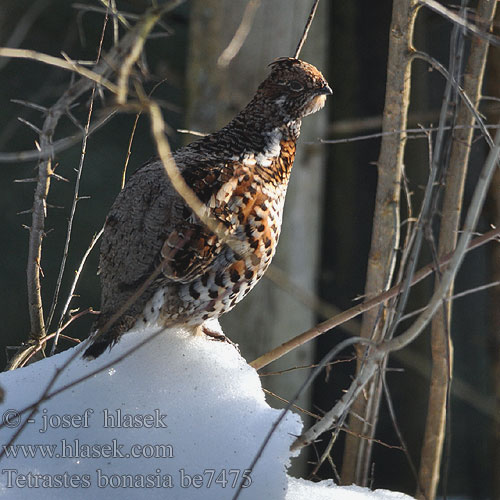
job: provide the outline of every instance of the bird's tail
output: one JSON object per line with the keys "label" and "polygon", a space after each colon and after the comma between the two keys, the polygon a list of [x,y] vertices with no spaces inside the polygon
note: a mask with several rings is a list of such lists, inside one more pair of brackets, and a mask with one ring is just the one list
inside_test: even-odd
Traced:
{"label": "bird's tail", "polygon": [[[91,345],[84,351],[83,357],[87,359],[94,359],[98,357],[109,347],[113,346],[113,341],[104,337],[98,337],[91,341]],[[95,333],[98,335],[98,332]]]}
{"label": "bird's tail", "polygon": [[83,357],[87,359],[94,359],[100,356],[107,349],[112,347],[119,340],[123,333],[130,329],[137,319],[130,316],[124,315],[111,325],[107,324],[110,318],[105,316],[100,316],[95,325],[94,334],[89,338],[90,343],[89,347],[84,351]]}

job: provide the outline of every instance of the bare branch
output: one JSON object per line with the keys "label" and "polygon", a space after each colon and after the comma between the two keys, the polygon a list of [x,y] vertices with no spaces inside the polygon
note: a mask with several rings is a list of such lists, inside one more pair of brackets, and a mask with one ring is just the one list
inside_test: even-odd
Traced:
{"label": "bare branch", "polygon": [[[60,139],[52,143],[52,152],[35,150],[6,153],[0,153],[0,163],[24,162],[47,159],[52,153],[56,154],[70,148],[71,147],[81,141],[85,131],[80,131],[80,132],[72,136]],[[113,109],[103,117],[96,121],[90,128],[88,132],[88,137],[98,130],[110,120],[117,113],[118,109]]]}
{"label": "bare branch", "polygon": [[398,423],[397,418],[389,388],[386,379],[386,375],[384,372],[382,375],[382,383],[385,397],[390,416],[394,429],[399,440],[403,451],[406,457],[412,473],[414,478],[417,483],[418,487],[418,492],[423,489],[418,485],[418,476],[416,467],[412,459],[410,454],[405,440]]}
{"label": "bare branch", "polygon": [[23,100],[17,99],[11,99],[11,102],[24,106],[30,109],[33,109],[40,112],[45,113],[49,110],[45,107],[34,103]]}
{"label": "bare branch", "polygon": [[301,39],[300,39],[294,54],[294,58],[299,58],[302,48],[307,38],[309,30],[312,24],[319,2],[319,0],[314,0],[313,4],[304,29]]}
{"label": "bare branch", "polygon": [[417,0],[420,4],[425,6],[457,25],[462,26],[468,31],[492,45],[500,47],[500,38],[479,28],[475,25],[464,19],[435,0]]}
{"label": "bare branch", "polygon": [[178,4],[181,0],[171,0],[157,9],[149,9],[133,29],[124,36],[118,45],[112,48],[107,55],[90,70],[86,69],[51,56],[41,55],[34,51],[19,51],[15,49],[0,49],[0,55],[30,58],[69,69],[84,77],[72,84],[50,109],[46,116],[42,129],[42,134],[40,140],[40,149],[49,159],[41,162],[38,168],[38,180],[34,199],[27,269],[28,294],[31,329],[30,340],[34,343],[38,343],[46,334],[44,321],[40,279],[41,269],[41,256],[42,242],[44,235],[44,221],[46,214],[46,201],[52,175],[51,158],[53,156],[52,137],[60,118],[80,95],[90,89],[95,81],[100,84],[106,83],[107,87],[113,90],[119,88],[107,81],[107,76],[112,73],[114,67],[119,67],[124,54],[133,54],[139,38],[143,37],[146,31],[152,29],[152,19],[157,19],[159,15]]}
{"label": "bare branch", "polygon": [[[12,33],[6,43],[6,47],[14,48],[18,47],[23,41],[33,24],[49,3],[49,0],[37,0],[31,4],[19,21],[16,25]],[[8,62],[8,60],[0,60],[0,71]]]}
{"label": "bare branch", "polygon": [[[500,285],[500,280],[496,280],[498,281],[493,281],[486,284],[477,286],[449,296],[444,299],[449,302],[453,301],[456,299],[464,297],[473,294],[496,287]],[[424,306],[402,316],[401,320],[407,320],[423,312],[428,306]]]}
{"label": "bare branch", "polygon": [[[88,136],[90,127],[90,123],[93,111],[96,87],[95,83],[92,89],[87,119],[86,125],[83,130],[83,138],[80,159],[77,172],[74,191],[73,200],[68,221],[66,239],[59,271],[51,307],[47,321],[47,328],[50,328],[55,310],[57,306],[58,298],[69,250],[72,232],[73,223],[76,211],[77,204],[80,199],[79,192],[81,178],[86,152]],[[96,62],[100,61],[106,28],[108,21],[108,15],[106,14],[101,32],[101,36],[97,52]],[[56,339],[52,348],[53,351],[57,342],[57,334]],[[65,312],[64,310],[62,317],[64,317]],[[70,295],[72,298],[73,291]]]}
{"label": "bare branch", "polygon": [[34,131],[35,133],[40,134],[42,133],[41,129],[40,129],[36,126],[30,122],[26,120],[21,117],[16,118],[22,123],[24,124]]}
{"label": "bare branch", "polygon": [[95,235],[94,235],[89,246],[85,252],[80,263],[78,268],[75,274],[72,284],[69,291],[67,300],[65,304],[61,313],[59,322],[57,330],[55,335],[53,344],[51,350],[50,355],[53,355],[57,346],[58,340],[60,333],[68,325],[63,325],[63,321],[69,309],[70,304],[74,296],[74,293],[82,271],[87,259],[95,245],[102,235],[104,231],[104,227]]}
{"label": "bare branch", "polygon": [[[300,396],[312,383],[326,365],[330,362],[343,350],[347,347],[359,343],[370,346],[375,345],[370,340],[359,337],[352,337],[341,342],[325,355],[319,364],[318,367],[313,370],[288,404],[282,411],[280,415],[271,428],[265,438],[261,446],[257,452],[251,464],[248,468],[251,472],[260,458],[264,450],[268,444],[272,436],[291,407]],[[242,481],[231,500],[237,500],[240,494],[243,482]],[[296,440],[290,449],[295,450],[295,443],[299,440]],[[323,422],[324,418],[319,422],[319,423]]]}
{"label": "bare branch", "polygon": [[[335,426],[342,416],[346,414],[354,401],[359,395],[363,389],[377,371],[379,364],[385,356],[380,349],[373,349],[370,353],[355,379],[349,388],[343,395],[333,408],[324,415],[322,419],[301,435],[291,446],[291,451],[298,450],[312,443],[322,434]],[[366,343],[372,343],[367,339],[359,338]],[[338,345],[339,348],[345,341]]]}
{"label": "bare branch", "polygon": [[[272,350],[256,359],[249,364],[257,370],[264,367],[283,356],[292,350],[324,333],[325,333],[349,320],[354,318],[366,311],[377,306],[400,293],[402,289],[401,283],[394,286],[390,289],[327,320],[321,323]],[[469,250],[475,249],[492,240],[497,239],[500,235],[500,228],[496,228],[473,240],[469,246]],[[435,270],[435,265],[432,263],[425,266],[415,273],[412,282],[412,286],[432,274]],[[451,260],[453,254],[451,253],[440,260],[440,267],[446,266]]]}
{"label": "bare branch", "polygon": [[261,0],[250,0],[246,5],[241,22],[228,46],[224,50],[217,60],[217,64],[219,67],[226,68],[238,53],[243,45],[251,29],[255,15],[260,5]]}
{"label": "bare branch", "polygon": [[413,58],[421,59],[425,61],[435,69],[439,71],[447,81],[453,85],[460,96],[464,104],[465,104],[477,123],[486,141],[492,149],[494,145],[493,140],[486,127],[482,118],[470,99],[460,86],[439,61],[427,54],[416,50],[412,55]]}
{"label": "bare branch", "polygon": [[196,131],[184,129],[177,129],[177,132],[185,134],[188,134],[200,137],[204,137],[208,135],[207,133],[204,133]]}
{"label": "bare branch", "polygon": [[[399,135],[388,135],[383,137],[377,162],[378,176],[372,234],[367,270],[365,290],[366,296],[371,297],[389,288],[392,281],[400,239],[400,201],[406,133]],[[418,5],[416,0],[404,0],[393,3],[389,42],[386,88],[382,126],[382,132],[406,129],[410,99],[411,65],[412,61],[410,55],[413,50],[413,35]],[[365,487],[369,473],[369,461],[371,453],[371,441],[360,440],[352,436],[347,436],[343,460],[342,481],[347,484],[356,483]],[[366,422],[351,418],[348,425],[356,434],[373,436],[381,393],[381,380],[374,380],[367,391],[367,397],[357,399],[353,407],[353,412],[361,416]],[[361,337],[376,340],[382,338],[389,323],[384,321],[386,310],[382,307],[367,311],[362,317]],[[363,351],[358,350],[358,372],[362,361]]]}
{"label": "bare branch", "polygon": [[500,128],[496,135],[494,147],[490,151],[476,186],[465,222],[463,231],[448,266],[443,274],[442,280],[433,295],[427,309],[423,312],[410,328],[397,337],[382,343],[375,348],[370,348],[369,354],[365,357],[358,374],[348,390],[334,407],[324,415],[323,419],[300,436],[293,444],[291,449],[296,450],[313,442],[317,437],[331,428],[350,407],[353,401],[370,381],[377,371],[379,365],[389,353],[401,349],[413,341],[422,331],[429,322],[441,303],[449,288],[464,257],[484,202],[489,185],[500,158]]}
{"label": "bare branch", "polygon": [[[451,329],[451,310],[452,304],[449,299],[453,293],[453,280],[447,293],[443,298],[443,303],[432,321],[431,335],[432,369],[425,431],[419,470],[419,483],[422,488],[416,498],[431,499],[435,497],[440,476],[442,451],[449,417],[449,401],[453,362]],[[453,250],[456,244],[462,206],[465,180],[473,134],[474,116],[462,100],[459,104],[455,122],[462,128],[454,131],[445,182],[441,224],[436,258]],[[463,84],[464,94],[468,96],[473,106],[478,109],[488,49],[488,45],[482,38],[473,38],[467,65],[464,74]],[[462,35],[457,43],[451,42],[452,51],[450,57],[450,73],[455,81],[459,82],[463,71],[461,62],[464,52],[464,43]],[[485,0],[480,0],[476,12],[485,29],[489,29],[494,18],[496,3]],[[443,482],[445,491],[447,481],[445,476]],[[465,18],[465,8],[460,14]],[[454,33],[459,33],[455,26]]]}
{"label": "bare branch", "polygon": [[[427,132],[433,133],[438,131],[440,129],[430,126],[432,127],[426,127],[412,128],[404,130],[398,130],[381,132],[339,139],[319,139],[318,142],[322,144],[340,144],[356,142],[384,137],[386,136],[406,134],[408,139],[423,138],[428,137],[424,134]],[[453,125],[441,127],[444,130],[458,130],[469,129],[473,130],[480,129],[479,125]],[[499,125],[485,125],[486,130],[499,128]],[[310,141],[305,144],[318,144],[315,142],[310,142]],[[408,135],[415,134],[412,136]]]}
{"label": "bare branch", "polygon": [[476,226],[486,195],[493,174],[498,165],[500,154],[500,128],[496,134],[494,147],[490,151],[482,170],[475,189],[467,215],[463,229],[452,257],[439,285],[435,291],[426,309],[414,323],[414,324],[403,333],[386,343],[384,349],[386,352],[390,352],[401,349],[413,341],[427,325],[441,303],[449,288],[464,257],[473,232]]}
{"label": "bare branch", "polygon": [[33,50],[6,48],[0,48],[0,57],[29,59],[71,71],[76,73],[104,87],[117,95],[119,88],[100,74],[86,68],[74,62],[48,55]]}

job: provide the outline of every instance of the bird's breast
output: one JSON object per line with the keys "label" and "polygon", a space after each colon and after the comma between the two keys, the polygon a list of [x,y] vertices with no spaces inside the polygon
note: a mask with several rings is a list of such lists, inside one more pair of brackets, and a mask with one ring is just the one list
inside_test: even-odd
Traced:
{"label": "bird's breast", "polygon": [[[279,154],[269,157],[259,153],[233,159],[226,163],[218,176],[219,182],[205,200],[211,216],[223,225],[226,233],[230,238],[223,244],[216,238],[210,243],[208,251],[215,255],[210,264],[199,277],[188,283],[180,285],[175,294],[171,296],[172,304],[168,317],[172,319],[174,315],[179,317],[189,318],[189,322],[195,324],[212,317],[217,317],[233,308],[256,284],[266,271],[275,253],[280,233],[284,203],[289,177],[295,154],[295,142],[281,139],[279,144]],[[273,152],[278,152],[276,147]]]}

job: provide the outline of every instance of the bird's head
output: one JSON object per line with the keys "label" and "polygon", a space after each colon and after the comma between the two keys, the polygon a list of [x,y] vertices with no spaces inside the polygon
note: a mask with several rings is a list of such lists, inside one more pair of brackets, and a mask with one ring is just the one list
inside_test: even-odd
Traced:
{"label": "bird's head", "polygon": [[263,101],[269,112],[286,121],[298,120],[321,109],[325,104],[326,96],[332,94],[332,90],[319,70],[311,64],[292,58],[279,58],[271,63],[271,72],[258,88],[256,98]]}

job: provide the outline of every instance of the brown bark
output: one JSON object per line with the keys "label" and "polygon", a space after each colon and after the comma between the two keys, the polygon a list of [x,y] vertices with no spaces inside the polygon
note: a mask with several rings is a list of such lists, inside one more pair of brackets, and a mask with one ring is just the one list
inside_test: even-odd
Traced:
{"label": "brown bark", "polygon": [[[451,303],[447,302],[437,313],[433,320],[431,332],[432,360],[432,372],[425,432],[419,474],[419,484],[423,491],[417,492],[417,498],[430,500],[434,499],[439,481],[442,450],[445,436],[448,389],[451,382],[452,364],[452,343],[450,331],[451,323]],[[473,134],[474,118],[462,102],[459,107],[456,124],[464,127],[454,131],[448,171],[446,177],[438,251],[439,257],[452,251],[456,245],[462,207],[464,186]],[[474,37],[464,76],[463,88],[476,108],[479,103],[488,48],[488,44],[479,38]],[[484,22],[484,30],[488,29],[494,16],[496,2],[480,0],[477,10],[477,18]],[[448,293],[449,298],[453,293],[453,283]]]}
{"label": "brown bark", "polygon": [[[384,136],[378,161],[378,179],[371,247],[369,258],[365,293],[368,298],[383,291],[390,285],[394,268],[395,249],[399,242],[399,222],[400,188],[406,135],[403,131],[401,134]],[[388,66],[384,111],[382,127],[383,131],[406,130],[410,88],[410,77],[411,63],[408,56],[412,50],[413,32],[417,9],[417,2],[412,0],[394,0],[389,43]],[[347,437],[342,470],[342,483],[347,484],[355,483],[366,486],[369,473],[372,440],[360,439],[354,435],[373,436],[376,424],[380,397],[380,380],[377,375],[370,383],[363,394],[355,402],[351,410],[359,417],[350,416],[349,427],[354,432]],[[377,338],[376,326],[378,310],[374,309],[364,314],[361,333],[364,338]],[[360,362],[358,357],[358,372]]]}

